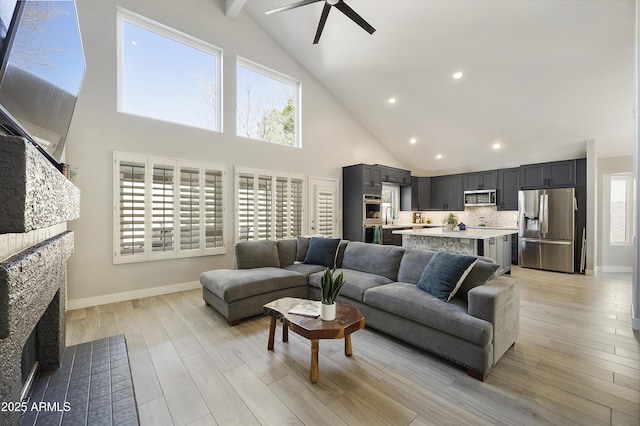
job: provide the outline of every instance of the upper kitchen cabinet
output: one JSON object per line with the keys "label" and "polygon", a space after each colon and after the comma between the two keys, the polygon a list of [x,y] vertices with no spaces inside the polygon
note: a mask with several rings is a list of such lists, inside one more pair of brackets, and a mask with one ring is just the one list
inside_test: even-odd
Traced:
{"label": "upper kitchen cabinet", "polygon": [[407,170],[376,164],[374,167],[378,167],[381,171],[382,177],[382,182],[389,183],[397,184],[402,186],[407,185],[411,185],[411,172]]}
{"label": "upper kitchen cabinet", "polygon": [[427,177],[412,177],[411,182],[411,210],[426,210],[430,209],[431,189],[431,178]]}
{"label": "upper kitchen cabinet", "polygon": [[355,167],[362,167],[363,178],[362,189],[363,193],[371,195],[381,195],[382,187],[382,171],[379,167],[375,166],[367,165],[359,165]]}
{"label": "upper kitchen cabinet", "polygon": [[432,177],[430,186],[431,190],[430,205],[430,210],[445,210],[460,211],[464,210],[463,195],[463,175],[459,174],[455,175],[451,175]]}
{"label": "upper kitchen cabinet", "polygon": [[343,167],[343,183],[344,195],[354,196],[358,199],[358,203],[361,203],[363,195],[381,195],[382,186],[381,173],[380,169],[369,165],[359,164],[355,165]]}
{"label": "upper kitchen cabinet", "polygon": [[501,169],[497,171],[497,210],[501,211],[518,210],[518,198],[519,182],[520,168],[510,168],[508,169]]}
{"label": "upper kitchen cabinet", "polygon": [[497,188],[497,170],[491,170],[487,171],[475,172],[463,174],[463,191],[477,190],[481,190],[490,189],[492,190]]}
{"label": "upper kitchen cabinet", "polygon": [[569,160],[564,161],[525,165],[520,166],[520,187],[524,189],[530,189],[552,187],[572,187],[576,185],[576,160]]}

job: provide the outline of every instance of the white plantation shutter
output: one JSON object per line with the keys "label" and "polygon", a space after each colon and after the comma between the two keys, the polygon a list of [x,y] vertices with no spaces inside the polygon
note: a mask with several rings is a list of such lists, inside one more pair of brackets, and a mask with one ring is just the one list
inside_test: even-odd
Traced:
{"label": "white plantation shutter", "polygon": [[224,174],[222,170],[207,169],[205,172],[204,184],[205,222],[205,249],[216,249],[224,247],[224,225],[223,221],[224,207],[223,190]]}
{"label": "white plantation shutter", "polygon": [[238,241],[254,240],[254,223],[255,219],[254,206],[254,182],[255,180],[253,174],[242,173],[237,175],[236,179],[237,183],[237,194],[236,198],[237,202],[237,223]]}
{"label": "white plantation shutter", "polygon": [[132,256],[145,254],[145,164],[143,163],[122,161],[117,164],[119,172],[119,206],[116,212],[119,213],[119,235],[118,254],[121,256]]}
{"label": "white plantation shutter", "polygon": [[316,217],[317,219],[317,233],[324,236],[332,236],[335,234],[334,223],[334,218],[335,200],[334,193],[330,191],[318,191],[316,203],[317,207]]}
{"label": "white plantation shutter", "polygon": [[303,186],[304,182],[303,179],[291,178],[291,185],[290,198],[289,221],[290,225],[289,232],[290,237],[302,236],[303,206]]}
{"label": "white plantation shutter", "polygon": [[288,176],[282,173],[261,170],[243,169],[236,169],[236,207],[237,241],[289,238],[302,235],[304,178],[300,176]]}
{"label": "white plantation shutter", "polygon": [[258,183],[257,201],[258,237],[259,240],[270,239],[272,236],[272,205],[273,201],[272,196],[273,192],[271,176],[258,176]]}
{"label": "white plantation shutter", "polygon": [[180,241],[179,246],[181,251],[188,250],[195,250],[200,248],[200,170],[192,167],[186,167],[180,167]]}
{"label": "white plantation shutter", "polygon": [[154,164],[152,167],[152,191],[151,200],[152,206],[151,210],[152,220],[151,236],[152,248],[152,253],[162,253],[173,252],[175,248],[174,215],[175,181],[175,165],[158,165]]}
{"label": "white plantation shutter", "polygon": [[278,177],[277,176],[275,186],[275,193],[274,202],[275,216],[274,222],[275,239],[281,239],[289,236],[289,226],[287,214],[289,210],[288,207],[288,178]]}
{"label": "white plantation shutter", "polygon": [[224,237],[224,179],[226,167],[222,166],[165,159],[115,152],[114,160],[114,263],[122,263],[226,253]]}

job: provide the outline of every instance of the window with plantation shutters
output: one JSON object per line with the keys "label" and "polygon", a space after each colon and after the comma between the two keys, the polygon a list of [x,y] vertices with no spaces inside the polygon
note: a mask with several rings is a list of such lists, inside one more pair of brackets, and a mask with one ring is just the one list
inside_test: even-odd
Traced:
{"label": "window with plantation shutters", "polygon": [[223,172],[220,170],[206,169],[204,177],[205,226],[205,249],[214,249],[224,247],[223,216],[224,209],[223,198]]}
{"label": "window with plantation shutters", "polygon": [[226,167],[217,165],[151,157],[115,152],[114,160],[114,263],[121,263],[226,253],[224,228],[225,196],[224,192]]}
{"label": "window with plantation shutters", "polygon": [[175,170],[175,165],[158,165],[154,164],[152,167],[152,175],[151,214],[152,218],[151,231],[152,252],[159,254],[173,253],[175,249],[174,214]]}
{"label": "window with plantation shutters", "polygon": [[289,203],[289,210],[288,214],[289,222],[289,237],[295,237],[303,235],[302,229],[303,227],[303,191],[304,179],[292,178],[291,181]]}
{"label": "window with plantation shutters", "polygon": [[237,213],[237,241],[246,241],[254,239],[254,222],[255,218],[254,207],[254,174],[239,173],[236,177],[237,191],[236,190]]}
{"label": "window with plantation shutters", "polygon": [[120,256],[137,256],[145,254],[145,242],[146,238],[145,227],[145,164],[134,161],[119,162],[118,168],[119,180],[118,207],[116,211],[119,221],[117,242],[118,246],[117,250]]}
{"label": "window with plantation shutters", "polygon": [[180,218],[179,222],[180,230],[180,250],[196,250],[200,248],[200,170],[192,167],[181,167],[180,172]]}
{"label": "window with plantation shutters", "polygon": [[290,238],[302,235],[304,178],[299,175],[291,175],[283,173],[259,170],[236,168],[236,241]]}

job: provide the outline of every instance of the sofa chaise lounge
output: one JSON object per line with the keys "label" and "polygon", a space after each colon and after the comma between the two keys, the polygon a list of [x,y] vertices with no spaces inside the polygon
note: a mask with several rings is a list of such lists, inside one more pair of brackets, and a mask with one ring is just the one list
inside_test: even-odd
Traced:
{"label": "sofa chaise lounge", "polygon": [[[519,296],[517,280],[509,277],[492,277],[495,268],[490,259],[480,258],[471,269],[455,296],[446,302],[419,288],[418,283],[436,253],[432,251],[343,241],[335,252],[335,266],[344,273],[346,282],[337,301],[357,306],[366,317],[366,325],[461,365],[467,368],[468,374],[483,381],[491,368],[515,342],[519,331]],[[320,278],[326,265],[307,262],[309,239],[300,238],[274,241],[239,242],[235,247],[235,270],[214,270],[203,273],[200,278],[205,302],[221,313],[232,326],[239,323],[241,319],[261,314],[263,305],[281,297],[294,297],[320,299]]]}

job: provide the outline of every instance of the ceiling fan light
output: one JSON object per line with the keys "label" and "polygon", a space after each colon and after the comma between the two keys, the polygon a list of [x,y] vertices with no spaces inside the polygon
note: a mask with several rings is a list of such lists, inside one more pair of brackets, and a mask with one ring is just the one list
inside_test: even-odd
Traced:
{"label": "ceiling fan light", "polygon": [[333,5],[337,4],[340,0],[326,0],[327,3],[333,6]]}

